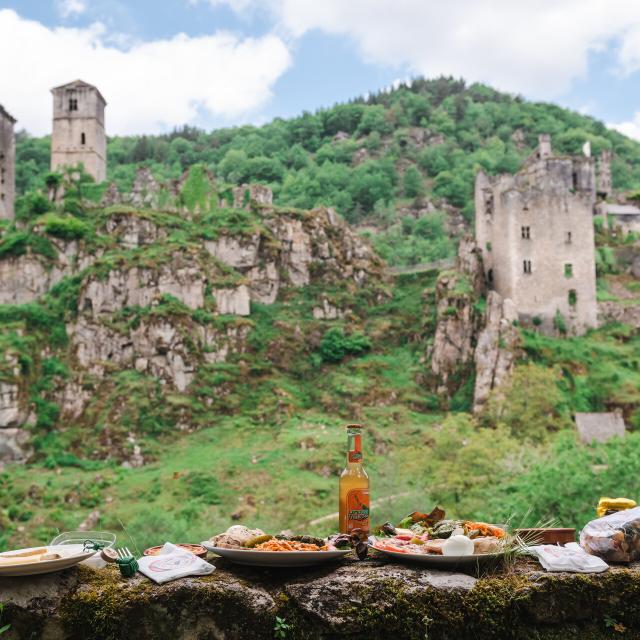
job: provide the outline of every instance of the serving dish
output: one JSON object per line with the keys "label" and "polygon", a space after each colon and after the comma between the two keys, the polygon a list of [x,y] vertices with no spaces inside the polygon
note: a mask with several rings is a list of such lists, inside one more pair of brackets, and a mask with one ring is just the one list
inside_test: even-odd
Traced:
{"label": "serving dish", "polygon": [[316,551],[262,551],[250,549],[239,549],[217,547],[206,541],[202,541],[202,546],[217,555],[237,564],[266,567],[303,567],[316,565],[340,559],[350,552],[350,549],[342,550]]}
{"label": "serving dish", "polygon": [[55,559],[16,564],[4,564],[0,565],[0,577],[9,577],[44,574],[62,570],[69,568],[93,556],[97,552],[94,550],[86,550],[82,544],[65,544],[61,545],[51,545],[14,550],[1,553],[0,558],[6,558],[17,554],[41,549],[45,549],[47,554],[56,554],[61,557]]}
{"label": "serving dish", "polygon": [[371,546],[373,550],[384,555],[405,562],[419,564],[437,569],[454,569],[462,567],[472,567],[503,559],[505,552],[482,554],[478,554],[459,556],[446,556],[438,554],[428,553],[420,553],[398,552],[385,549],[381,549]]}

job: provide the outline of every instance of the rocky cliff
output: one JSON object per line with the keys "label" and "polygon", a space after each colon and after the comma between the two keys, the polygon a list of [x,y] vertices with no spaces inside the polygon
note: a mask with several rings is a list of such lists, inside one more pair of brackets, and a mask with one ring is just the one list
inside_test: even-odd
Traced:
{"label": "rocky cliff", "polygon": [[436,299],[437,311],[435,336],[428,352],[430,360],[430,371],[427,377],[428,383],[439,395],[445,404],[457,392],[472,381],[474,413],[481,410],[491,391],[505,381],[512,370],[518,355],[519,335],[514,323],[518,318],[511,300],[504,300],[496,291],[488,291],[485,284],[481,253],[473,240],[466,238],[461,241],[455,268],[440,274],[436,286]]}
{"label": "rocky cliff", "polygon": [[[370,290],[373,296],[384,294],[383,264],[364,240],[357,236],[334,210],[327,208],[305,211],[273,207],[269,190],[260,186],[239,186],[230,196],[236,208],[218,206],[227,203],[213,189],[209,175],[197,174],[206,188],[195,207],[186,190],[194,190],[193,176],[186,175],[174,196],[173,205],[162,211],[119,204],[89,212],[78,238],[68,239],[67,216],[32,228],[26,245],[0,258],[0,303],[3,315],[16,321],[3,327],[0,387],[0,452],[3,459],[21,460],[28,456],[28,434],[20,427],[54,426],[80,420],[86,427],[123,421],[123,411],[117,400],[107,409],[104,401],[118,392],[118,380],[126,371],[163,395],[190,394],[193,380],[228,362],[243,366],[254,327],[251,317],[252,305],[272,305],[292,291],[304,288],[311,322],[344,317],[344,301],[360,290]],[[141,171],[129,201],[139,206],[160,205],[160,188],[146,169]],[[185,410],[174,410],[176,425],[191,429]],[[104,449],[114,446],[108,429]],[[46,246],[46,251],[34,252],[33,246]],[[123,199],[111,193],[112,200]]]}

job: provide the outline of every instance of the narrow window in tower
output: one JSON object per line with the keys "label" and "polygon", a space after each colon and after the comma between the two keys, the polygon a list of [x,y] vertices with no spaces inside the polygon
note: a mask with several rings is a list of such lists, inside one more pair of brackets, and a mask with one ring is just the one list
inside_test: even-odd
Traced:
{"label": "narrow window in tower", "polygon": [[69,111],[74,111],[78,110],[78,102],[76,98],[69,98]]}
{"label": "narrow window in tower", "polygon": [[577,190],[578,186],[578,175],[576,171],[575,170],[572,174],[572,187],[573,191]]}
{"label": "narrow window in tower", "polygon": [[573,277],[573,268],[572,264],[568,263],[564,263],[564,274],[566,278],[570,278]]}
{"label": "narrow window in tower", "polygon": [[528,226],[524,226],[522,227],[521,228],[521,235],[522,239],[530,239],[530,227]]}
{"label": "narrow window in tower", "polygon": [[575,307],[577,304],[577,293],[575,289],[571,289],[568,293],[568,302],[571,307]]}
{"label": "narrow window in tower", "polygon": [[571,244],[572,242],[572,233],[571,231],[567,231],[566,234],[566,242],[567,244]]}
{"label": "narrow window in tower", "polygon": [[487,275],[487,279],[489,284],[492,284],[494,279],[493,273],[493,269],[489,269]]}
{"label": "narrow window in tower", "polygon": [[526,274],[531,274],[532,272],[532,265],[531,260],[524,260],[523,263],[523,272]]}
{"label": "narrow window in tower", "polygon": [[81,135],[81,145],[83,145],[83,147],[86,143],[86,136],[84,132],[82,132]]}

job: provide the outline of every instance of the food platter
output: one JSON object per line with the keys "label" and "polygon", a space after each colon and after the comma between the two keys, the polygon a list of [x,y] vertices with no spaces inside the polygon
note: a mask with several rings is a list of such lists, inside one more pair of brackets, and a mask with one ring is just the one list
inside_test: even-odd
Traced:
{"label": "food platter", "polygon": [[398,560],[418,564],[436,569],[454,569],[462,567],[475,567],[489,562],[498,560],[504,557],[504,552],[458,556],[446,556],[437,554],[425,553],[415,553],[395,551],[391,551],[387,549],[382,549],[372,546],[375,551]]}
{"label": "food platter", "polygon": [[266,567],[303,567],[316,565],[340,559],[350,552],[350,550],[306,551],[262,551],[250,549],[237,549],[217,547],[213,545],[208,541],[203,541],[201,544],[210,551],[217,555],[237,564]]}
{"label": "food platter", "polygon": [[58,554],[58,559],[24,562],[24,557],[20,563],[12,564],[0,564],[0,577],[11,577],[44,574],[69,568],[93,556],[97,552],[93,550],[85,551],[83,545],[66,544],[62,545],[49,545],[45,547],[35,547],[0,553],[0,559],[43,549],[48,554]]}

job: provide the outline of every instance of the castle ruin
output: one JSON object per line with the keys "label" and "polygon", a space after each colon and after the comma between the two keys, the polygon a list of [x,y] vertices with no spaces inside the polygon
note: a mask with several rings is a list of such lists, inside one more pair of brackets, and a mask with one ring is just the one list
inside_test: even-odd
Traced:
{"label": "castle ruin", "polygon": [[14,217],[15,176],[15,144],[14,125],[16,121],[0,104],[0,220],[11,219]]}
{"label": "castle ruin", "polygon": [[[480,171],[476,177],[475,188],[476,239],[482,251],[486,279],[489,287],[514,303],[521,323],[537,325],[544,332],[564,331],[577,336],[597,324],[595,253],[593,218],[596,193],[595,159],[585,156],[559,156],[552,153],[550,136],[541,134],[538,147],[516,175],[505,174],[491,177]],[[606,173],[610,158],[606,156],[601,159],[598,187],[598,193],[610,190],[610,173]]]}
{"label": "castle ruin", "polygon": [[93,177],[97,183],[106,180],[106,140],[104,120],[106,101],[96,87],[80,80],[69,83],[52,89],[53,99],[53,125],[51,147],[51,170],[58,170],[65,167],[75,167],[82,163],[85,171]]}

